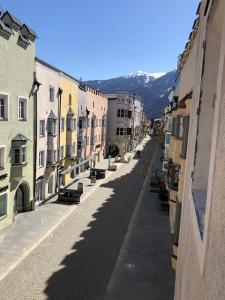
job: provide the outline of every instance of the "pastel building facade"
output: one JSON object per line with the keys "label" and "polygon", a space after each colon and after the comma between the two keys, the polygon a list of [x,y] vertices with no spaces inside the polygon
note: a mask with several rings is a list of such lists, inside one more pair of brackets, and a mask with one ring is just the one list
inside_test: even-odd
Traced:
{"label": "pastel building facade", "polygon": [[37,203],[43,202],[56,193],[58,176],[57,176],[59,156],[58,150],[59,144],[59,113],[60,95],[59,91],[60,83],[60,77],[57,69],[45,62],[37,58],[36,59],[36,78],[40,85],[37,94],[37,139],[36,162],[36,199]]}
{"label": "pastel building facade", "polygon": [[191,299],[208,300],[215,299],[220,300],[225,299],[225,258],[225,236],[224,232],[225,222],[224,197],[225,199],[224,182],[225,165],[224,134],[225,116],[224,112],[225,76],[225,4],[224,0],[210,1],[203,0],[199,6],[197,14],[199,15],[199,26],[197,36],[197,52],[194,70],[193,102],[190,122],[189,139],[187,150],[187,161],[184,180],[183,202],[182,206],[181,223],[179,238],[178,257],[176,271],[175,300],[181,300]]}
{"label": "pastel building facade", "polygon": [[34,197],[34,158],[33,144],[34,140],[34,119],[33,110],[34,100],[33,96],[35,91],[34,81],[35,61],[35,43],[36,35],[27,25],[23,24],[16,18],[8,12],[5,12],[0,19],[0,118],[0,230],[5,228],[12,223],[17,214],[31,209],[31,202]]}
{"label": "pastel building facade", "polygon": [[[60,72],[60,88],[61,92],[60,109],[60,150],[59,148],[60,163],[59,167],[60,171],[69,169],[77,163],[77,125],[79,116],[78,111],[78,92],[79,82],[74,78],[67,74]],[[64,174],[60,178],[59,186],[67,186],[74,181],[76,169],[72,171]]]}
{"label": "pastel building facade", "polygon": [[132,93],[126,92],[121,91],[116,94],[108,94],[108,114],[107,147],[107,154],[113,156],[119,155],[124,156],[126,152],[133,150],[140,142],[140,136],[141,128],[140,130],[141,122],[141,103],[138,97]]}
{"label": "pastel building facade", "polygon": [[88,116],[87,111],[87,92],[86,85],[82,83],[79,84],[78,97],[78,106],[79,104],[78,111],[79,118],[78,123],[78,131],[77,150],[77,156],[80,162],[84,160],[86,160],[87,156],[86,150],[87,138],[87,120]]}
{"label": "pastel building facade", "polygon": [[107,96],[92,88],[86,85],[86,102],[87,106],[86,107],[87,121],[86,138],[85,157],[87,158],[94,157],[90,165],[94,166],[97,160],[98,162],[104,158],[105,154],[106,136],[107,125],[107,121],[108,101]]}

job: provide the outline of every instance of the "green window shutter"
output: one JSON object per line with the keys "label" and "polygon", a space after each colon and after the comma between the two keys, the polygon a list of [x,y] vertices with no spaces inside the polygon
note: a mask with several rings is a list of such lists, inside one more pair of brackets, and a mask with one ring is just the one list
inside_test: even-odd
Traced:
{"label": "green window shutter", "polygon": [[181,216],[181,212],[182,204],[178,201],[176,201],[176,206],[175,221],[175,225],[174,238],[174,242],[177,246],[178,245],[179,237],[180,228]]}
{"label": "green window shutter", "polygon": [[190,116],[185,116],[184,119],[184,124],[183,122],[184,129],[182,143],[181,156],[182,158],[186,158],[187,151],[188,141],[189,126],[190,120]]}

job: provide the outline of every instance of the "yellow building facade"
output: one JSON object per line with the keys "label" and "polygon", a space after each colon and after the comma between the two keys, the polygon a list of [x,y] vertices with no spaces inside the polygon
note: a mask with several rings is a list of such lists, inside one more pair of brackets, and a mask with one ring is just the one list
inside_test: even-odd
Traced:
{"label": "yellow building facade", "polygon": [[[60,145],[59,149],[60,163],[60,170],[67,169],[73,166],[76,162],[77,158],[77,133],[78,111],[78,88],[79,84],[77,80],[64,73],[60,73],[60,87],[61,91],[60,108],[60,139],[59,143]],[[75,176],[74,171],[72,171],[63,175],[60,179],[60,186],[67,186],[73,182]]]}

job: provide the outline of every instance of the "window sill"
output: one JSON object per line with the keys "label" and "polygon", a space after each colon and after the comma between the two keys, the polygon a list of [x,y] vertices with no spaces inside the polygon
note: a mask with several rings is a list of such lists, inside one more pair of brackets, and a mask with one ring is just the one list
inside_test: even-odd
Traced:
{"label": "window sill", "polygon": [[0,122],[8,121],[8,119],[6,118],[2,119],[0,119]]}
{"label": "window sill", "polygon": [[13,163],[12,166],[17,167],[25,166],[29,163],[27,162],[23,163]]}
{"label": "window sill", "polygon": [[6,215],[0,216],[0,221],[1,221],[6,218],[8,217],[7,213]]}
{"label": "window sill", "polygon": [[28,120],[26,119],[18,119],[18,121],[26,122]]}

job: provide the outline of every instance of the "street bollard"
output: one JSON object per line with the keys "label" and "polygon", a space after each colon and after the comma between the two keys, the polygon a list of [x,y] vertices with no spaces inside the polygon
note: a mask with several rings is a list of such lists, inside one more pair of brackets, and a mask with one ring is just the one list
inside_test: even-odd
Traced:
{"label": "street bollard", "polygon": [[81,182],[78,183],[78,187],[77,190],[81,193],[79,194],[83,194],[83,183]]}
{"label": "street bollard", "polygon": [[95,184],[96,182],[96,176],[91,176],[91,184]]}

